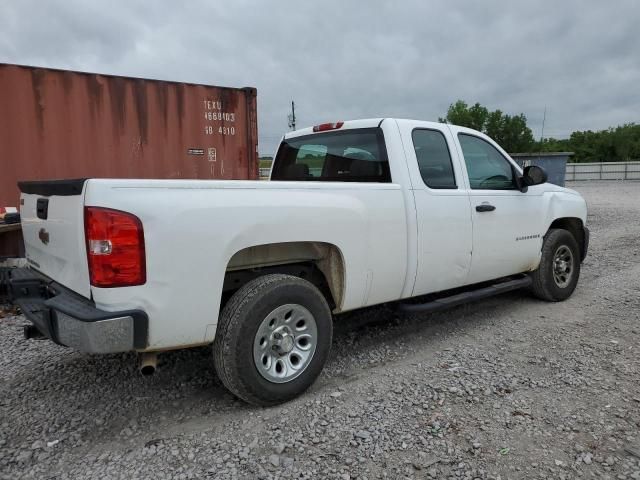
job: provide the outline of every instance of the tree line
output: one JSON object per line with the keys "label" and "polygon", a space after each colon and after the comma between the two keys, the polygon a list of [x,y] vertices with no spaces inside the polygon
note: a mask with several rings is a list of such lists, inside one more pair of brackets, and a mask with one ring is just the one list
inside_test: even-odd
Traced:
{"label": "tree line", "polygon": [[512,115],[506,114],[499,110],[490,111],[479,103],[470,106],[461,99],[450,105],[445,118],[439,118],[439,122],[454,124],[471,128],[481,131],[491,137],[510,153],[565,151],[575,152],[571,162],[608,162],[640,160],[640,125],[631,123],[598,131],[574,131],[568,139],[544,138],[540,141],[535,140],[524,114]]}

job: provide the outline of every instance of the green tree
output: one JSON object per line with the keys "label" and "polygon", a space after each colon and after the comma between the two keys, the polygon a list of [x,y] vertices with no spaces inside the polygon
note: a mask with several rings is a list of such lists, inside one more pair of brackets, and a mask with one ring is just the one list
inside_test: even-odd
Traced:
{"label": "green tree", "polygon": [[500,110],[490,111],[478,102],[470,107],[463,100],[459,100],[450,106],[444,118],[439,118],[440,122],[463,126],[481,131],[491,137],[509,152],[528,152],[535,144],[532,132],[528,126],[524,114],[512,116],[505,114]]}
{"label": "green tree", "polygon": [[445,118],[439,118],[439,122],[444,123],[448,123],[467,126],[466,125],[470,125],[471,121],[468,105],[463,100],[459,100],[455,103],[450,105]]}
{"label": "green tree", "polygon": [[489,112],[486,107],[481,106],[478,102],[471,107],[469,109],[470,118],[471,122],[471,128],[478,130],[484,130],[489,114]]}
{"label": "green tree", "polygon": [[477,103],[470,107],[463,100],[459,100],[450,106],[445,118],[439,118],[439,122],[454,124],[464,126],[482,131],[487,120],[489,113],[487,109],[478,103]]}
{"label": "green tree", "polygon": [[536,144],[534,148],[539,151],[574,151],[573,162],[631,161],[640,159],[640,125],[630,123],[599,131],[574,131],[568,139],[562,139],[546,138]]}
{"label": "green tree", "polygon": [[526,117],[522,114],[514,116],[504,115],[503,120],[504,124],[502,130],[501,145],[506,145],[509,152],[529,152],[535,143],[531,129],[527,125]]}
{"label": "green tree", "polygon": [[505,128],[505,119],[502,112],[499,109],[489,113],[486,123],[483,130],[487,135],[499,142],[498,138],[501,136]]}

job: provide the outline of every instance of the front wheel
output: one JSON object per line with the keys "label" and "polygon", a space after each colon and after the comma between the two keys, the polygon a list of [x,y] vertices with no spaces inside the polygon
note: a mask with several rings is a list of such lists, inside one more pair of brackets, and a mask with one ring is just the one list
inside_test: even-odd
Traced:
{"label": "front wheel", "polygon": [[556,302],[567,299],[575,289],[580,275],[580,253],[578,245],[574,237],[569,231],[562,229],[550,229],[544,239],[540,264],[537,270],[532,273],[532,291],[535,296],[543,300]]}
{"label": "front wheel", "polygon": [[231,297],[221,313],[214,343],[214,364],[221,381],[233,394],[250,403],[262,406],[274,405],[291,399],[301,394],[312,384],[320,373],[328,357],[332,336],[332,319],[330,310],[324,297],[314,285],[303,279],[289,275],[269,274],[258,278],[246,284]]}

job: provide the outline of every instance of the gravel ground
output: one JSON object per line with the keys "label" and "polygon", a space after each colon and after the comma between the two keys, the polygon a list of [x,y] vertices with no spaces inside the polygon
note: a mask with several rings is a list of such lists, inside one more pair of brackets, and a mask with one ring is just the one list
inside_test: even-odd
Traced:
{"label": "gravel ground", "polygon": [[44,342],[21,339],[22,316],[0,319],[0,479],[203,478],[479,478],[483,479],[548,478],[640,479],[640,182],[573,184],[587,198],[590,208],[591,247],[577,291],[570,300],[557,304],[542,303],[518,291],[439,314],[399,317],[385,308],[371,309],[337,318],[332,357],[322,376],[307,394],[283,406],[265,409],[247,406],[226,393],[214,375],[208,348],[163,354],[157,375],[148,379],[137,375],[134,355],[88,356]]}

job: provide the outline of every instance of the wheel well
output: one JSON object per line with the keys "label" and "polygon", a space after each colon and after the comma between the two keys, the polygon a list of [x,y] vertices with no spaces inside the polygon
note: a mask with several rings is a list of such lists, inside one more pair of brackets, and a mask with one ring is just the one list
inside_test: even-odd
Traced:
{"label": "wheel well", "polygon": [[344,279],[345,273],[343,257],[339,249],[334,245],[323,242],[285,242],[259,245],[246,248],[234,254],[227,265],[223,287],[223,304],[237,290],[249,281],[266,274],[279,273],[297,276],[305,279],[316,285],[326,298],[332,310],[340,310],[344,294]]}
{"label": "wheel well", "polygon": [[560,218],[553,221],[549,228],[550,229],[563,229],[569,231],[573,235],[576,240],[580,249],[581,256],[584,256],[585,243],[583,223],[581,219],[570,217],[565,218]]}

